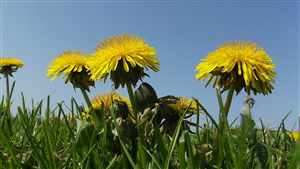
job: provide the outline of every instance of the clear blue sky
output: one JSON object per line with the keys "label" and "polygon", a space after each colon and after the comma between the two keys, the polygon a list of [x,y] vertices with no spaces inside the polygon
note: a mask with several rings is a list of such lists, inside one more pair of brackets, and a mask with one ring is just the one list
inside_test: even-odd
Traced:
{"label": "clear blue sky", "polygon": [[[24,60],[26,66],[14,75],[17,82],[14,100],[17,104],[20,99],[19,94],[22,90],[28,99],[33,98],[37,100],[46,98],[49,93],[53,102],[64,100],[69,102],[71,95],[82,101],[78,90],[76,95],[71,86],[65,86],[63,80],[50,81],[45,75],[46,69],[50,61],[64,50],[80,50],[84,52],[93,52],[97,43],[110,36],[125,33],[135,34],[141,36],[157,50],[161,64],[161,70],[155,74],[150,72],[150,78],[144,79],[153,85],[160,96],[171,94],[180,96],[197,97],[216,117],[218,110],[214,91],[211,87],[205,88],[203,83],[194,79],[195,67],[206,54],[225,42],[233,40],[247,40],[255,42],[264,48],[272,56],[278,74],[273,94],[266,96],[255,96],[256,104],[253,113],[255,120],[262,118],[269,127],[278,125],[283,116],[291,109],[292,113],[287,124],[291,128],[295,127],[297,114],[299,113],[299,46],[299,1],[284,0],[274,1],[225,1],[184,1],[107,1],[34,1],[0,0],[0,33],[1,38],[0,45],[1,56],[15,56]],[[90,95],[106,92],[112,89],[110,82],[106,84],[98,82]],[[242,104],[244,94],[240,95],[234,101],[231,118],[237,117]],[[1,95],[4,91],[4,82],[1,78]],[[125,90],[119,89],[121,93],[126,94]]]}

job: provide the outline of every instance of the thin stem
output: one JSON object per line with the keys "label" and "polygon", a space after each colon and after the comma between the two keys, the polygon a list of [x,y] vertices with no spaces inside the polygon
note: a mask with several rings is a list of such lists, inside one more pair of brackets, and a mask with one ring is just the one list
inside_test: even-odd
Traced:
{"label": "thin stem", "polygon": [[220,112],[223,112],[224,108],[222,97],[221,92],[219,88],[216,88],[216,90],[217,98],[220,110]]}
{"label": "thin stem", "polygon": [[6,84],[6,102],[7,106],[6,104],[8,112],[10,112],[10,92],[9,79],[9,75],[7,74],[5,74]]}
{"label": "thin stem", "polygon": [[92,105],[90,101],[89,97],[85,89],[81,88],[80,87],[81,91],[81,92],[89,108],[92,109]]}
{"label": "thin stem", "polygon": [[130,83],[126,83],[126,85],[130,101],[132,105],[133,110],[135,115],[135,119],[137,123],[138,118],[135,105],[136,105],[135,100],[135,99],[132,86]]}
{"label": "thin stem", "polygon": [[224,114],[224,106],[221,92],[219,87],[216,88],[216,93],[219,106],[219,126],[221,127],[220,130],[221,128],[220,132],[222,130],[224,125],[223,125],[225,120],[223,119],[225,119]]}
{"label": "thin stem", "polygon": [[197,106],[197,110],[196,123],[197,127],[196,128],[197,135],[199,136],[200,130],[199,131],[200,125],[200,113],[199,106]]}
{"label": "thin stem", "polygon": [[226,117],[227,118],[229,112],[233,97],[234,93],[234,89],[232,87],[228,92],[226,100],[224,107],[224,114]]}
{"label": "thin stem", "polygon": [[5,73],[4,75],[6,80],[6,112],[5,116],[6,120],[9,134],[13,133],[12,132],[12,124],[10,110],[10,104],[11,96],[10,91],[9,78],[9,74]]}
{"label": "thin stem", "polygon": [[233,97],[234,91],[234,89],[229,89],[228,93],[227,94],[226,100],[220,115],[221,115],[220,120],[220,125],[223,129],[224,128],[226,127],[226,128],[230,127],[228,125],[228,116],[229,112]]}
{"label": "thin stem", "polygon": [[233,88],[229,89],[225,102],[225,104],[224,104],[222,99],[222,95],[219,88],[217,88],[216,91],[220,109],[219,119],[218,138],[217,136],[218,152],[217,161],[218,167],[219,169],[223,165],[223,161],[227,156],[227,143],[226,143],[228,140],[228,132],[227,132],[229,128],[227,116],[228,116],[228,112],[229,112],[233,97],[234,91],[234,89]]}

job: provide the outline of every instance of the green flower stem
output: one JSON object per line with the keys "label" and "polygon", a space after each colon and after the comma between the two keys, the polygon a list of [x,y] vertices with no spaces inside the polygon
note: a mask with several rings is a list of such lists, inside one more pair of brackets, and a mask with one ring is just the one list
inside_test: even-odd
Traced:
{"label": "green flower stem", "polygon": [[7,103],[6,107],[7,105],[7,111],[10,112],[10,89],[9,80],[9,76],[7,73],[3,76],[5,76],[6,82],[6,105]]}
{"label": "green flower stem", "polygon": [[135,101],[134,92],[133,91],[132,84],[128,83],[126,83],[126,85],[130,101],[131,102],[134,113],[135,119],[137,123],[138,118],[136,109],[135,104],[136,106]]}
{"label": "green flower stem", "polygon": [[220,110],[219,119],[221,128],[224,127],[228,126],[228,119],[227,119],[229,112],[233,97],[234,93],[234,89],[232,88],[228,90],[230,91],[228,91],[226,99],[225,104],[223,102],[221,93],[219,88],[217,88],[216,91],[218,101]]}
{"label": "green flower stem", "polygon": [[89,108],[92,109],[92,105],[90,101],[89,97],[86,90],[82,88],[80,88],[81,90],[81,92]]}
{"label": "green flower stem", "polygon": [[7,129],[10,135],[12,132],[12,121],[10,111],[10,102],[11,98],[10,89],[9,78],[9,74],[7,73],[4,74],[6,81],[6,111],[5,116],[7,125]]}
{"label": "green flower stem", "polygon": [[227,117],[229,112],[233,97],[234,91],[234,89],[229,89],[228,93],[227,91],[227,96],[225,102],[225,104],[223,103],[222,96],[221,92],[219,88],[217,88],[216,91],[218,101],[220,109],[219,120],[219,124],[217,141],[218,149],[217,156],[217,160],[218,168],[222,168],[221,167],[225,158],[226,158],[231,155],[227,152],[228,149],[228,136],[229,132],[228,131],[229,127],[228,123],[228,119]]}
{"label": "green flower stem", "polygon": [[217,99],[218,101],[220,112],[223,112],[224,107],[223,102],[223,101],[220,89],[218,88],[216,88]]}
{"label": "green flower stem", "polygon": [[223,118],[223,123],[224,127],[228,128],[229,126],[228,120],[228,116],[230,109],[233,98],[234,93],[234,89],[229,89],[228,93],[227,94],[226,100],[224,105],[223,114],[222,112]]}
{"label": "green flower stem", "polygon": [[226,117],[227,118],[230,108],[233,98],[234,93],[234,89],[232,87],[228,92],[226,100],[224,107],[224,114]]}

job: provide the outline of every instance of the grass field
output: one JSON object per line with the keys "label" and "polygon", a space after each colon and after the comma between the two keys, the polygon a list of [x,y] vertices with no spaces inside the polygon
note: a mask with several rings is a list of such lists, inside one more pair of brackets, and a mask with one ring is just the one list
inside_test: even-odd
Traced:
{"label": "grass field", "polygon": [[[163,106],[167,102],[161,99],[160,104],[153,108],[153,113],[139,115],[140,123],[136,124],[128,117],[121,116],[119,107],[112,104],[109,111],[105,112],[100,109],[87,119],[82,117],[82,109],[73,98],[69,103],[57,103],[57,107],[50,107],[51,98],[38,102],[28,102],[23,95],[22,105],[18,105],[17,116],[12,118],[7,112],[4,99],[0,105],[1,118],[0,139],[0,166],[4,169],[27,168],[47,168],[51,169],[62,168],[124,168],[147,169],[187,168],[194,169],[203,168],[268,169],[294,169],[299,168],[300,149],[296,152],[296,142],[285,129],[283,121],[276,131],[264,128],[263,122],[256,124],[250,119],[245,118],[243,125],[236,124],[226,127],[222,127],[222,122],[212,119],[209,113],[198,103],[196,108],[189,112],[191,105],[181,112],[165,112]],[[172,115],[172,119],[158,117],[156,113],[179,113]],[[193,123],[187,117],[193,114]],[[202,117],[206,119],[205,123],[198,121]],[[167,123],[161,123],[162,119]],[[169,101],[175,98],[168,98]]]}

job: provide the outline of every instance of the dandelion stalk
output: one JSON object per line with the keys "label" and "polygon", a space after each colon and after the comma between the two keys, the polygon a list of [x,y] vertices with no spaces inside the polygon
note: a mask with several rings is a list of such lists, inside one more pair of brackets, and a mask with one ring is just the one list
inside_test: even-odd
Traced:
{"label": "dandelion stalk", "polygon": [[10,112],[10,92],[9,79],[9,75],[7,74],[3,75],[5,76],[6,82],[6,97],[7,111]]}
{"label": "dandelion stalk", "polygon": [[10,110],[10,91],[9,78],[9,74],[7,73],[5,73],[4,76],[6,80],[6,113],[5,113],[7,125],[8,129],[7,127],[9,133],[12,133],[12,124]]}
{"label": "dandelion stalk", "polygon": [[128,83],[126,83],[126,85],[130,101],[132,105],[132,107],[134,114],[136,122],[137,122],[138,118],[136,110],[136,109],[135,105],[136,107],[134,93],[133,91],[132,84]]}
{"label": "dandelion stalk", "polygon": [[223,101],[221,94],[220,88],[217,87],[216,89],[216,93],[219,106],[220,112],[222,112],[224,108]]}
{"label": "dandelion stalk", "polygon": [[92,109],[92,105],[86,90],[84,88],[80,88],[82,94],[86,103],[88,106],[88,107]]}
{"label": "dandelion stalk", "polygon": [[220,110],[222,110],[221,113],[222,119],[221,119],[223,124],[221,125],[225,125],[222,127],[228,127],[228,116],[231,104],[233,99],[234,89],[235,88],[232,88],[228,91],[225,103],[223,106],[223,109]]}
{"label": "dandelion stalk", "polygon": [[224,107],[224,114],[226,117],[227,118],[230,108],[233,98],[234,90],[234,88],[231,88],[228,92],[226,100]]}

